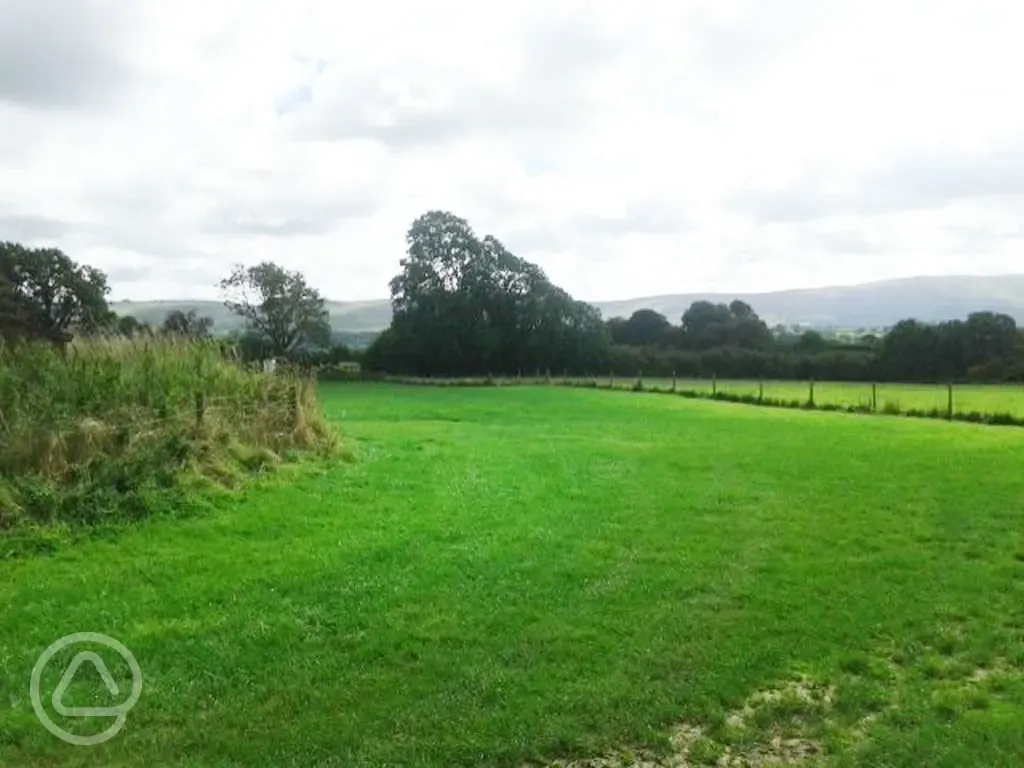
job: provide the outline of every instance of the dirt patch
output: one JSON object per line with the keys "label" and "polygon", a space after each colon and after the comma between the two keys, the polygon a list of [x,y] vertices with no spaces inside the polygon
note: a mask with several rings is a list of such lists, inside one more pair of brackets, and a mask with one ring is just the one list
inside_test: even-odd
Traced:
{"label": "dirt patch", "polygon": [[[579,760],[557,760],[547,764],[551,768],[696,768],[700,766],[716,766],[720,768],[766,768],[770,766],[797,766],[821,758],[824,754],[823,745],[807,735],[799,733],[804,717],[816,713],[824,716],[831,707],[836,693],[832,687],[819,685],[803,677],[778,688],[758,692],[747,698],[742,707],[726,714],[725,725],[733,731],[746,733],[741,745],[722,743],[710,737],[707,727],[690,723],[678,724],[670,733],[671,753],[663,755],[627,750],[616,750],[604,756]],[[770,726],[765,729],[762,720],[770,721]]]}

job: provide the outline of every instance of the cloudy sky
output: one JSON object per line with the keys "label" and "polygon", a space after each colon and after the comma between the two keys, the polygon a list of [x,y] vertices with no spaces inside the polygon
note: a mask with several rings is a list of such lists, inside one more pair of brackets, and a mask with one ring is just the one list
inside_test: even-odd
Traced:
{"label": "cloudy sky", "polygon": [[234,264],[271,260],[301,271],[330,299],[383,298],[403,252],[405,231],[416,216],[430,209],[452,210],[533,262],[580,299],[599,300],[707,290],[749,291],[848,283],[919,274],[994,274],[1024,271],[1024,99],[1020,99],[1024,6],[1017,0],[663,0],[515,0],[374,0],[0,0],[0,239],[54,246],[109,273],[115,298],[217,298],[215,284]]}

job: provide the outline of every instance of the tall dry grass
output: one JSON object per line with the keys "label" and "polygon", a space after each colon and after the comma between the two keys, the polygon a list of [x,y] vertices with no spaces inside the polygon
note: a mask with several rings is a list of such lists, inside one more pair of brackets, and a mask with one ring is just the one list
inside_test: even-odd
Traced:
{"label": "tall dry grass", "polygon": [[86,523],[146,516],[177,497],[188,479],[203,478],[230,485],[250,470],[263,468],[300,452],[332,450],[338,444],[320,409],[314,381],[295,373],[258,373],[242,365],[229,349],[216,342],[198,342],[173,338],[151,338],[137,341],[118,338],[78,340],[63,352],[45,343],[0,347],[0,529],[11,529],[23,524]]}

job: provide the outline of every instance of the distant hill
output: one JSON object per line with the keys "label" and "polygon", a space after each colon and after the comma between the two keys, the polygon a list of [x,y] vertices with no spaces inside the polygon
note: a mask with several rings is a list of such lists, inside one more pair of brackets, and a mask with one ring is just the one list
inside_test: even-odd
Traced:
{"label": "distant hill", "polygon": [[[702,300],[726,303],[737,298],[751,305],[768,324],[803,325],[826,329],[881,328],[908,317],[930,322],[961,318],[974,311],[988,310],[1009,314],[1024,326],[1024,275],[966,276],[917,277],[856,285],[747,294],[717,293],[678,294],[623,300],[594,302],[604,317],[627,316],[638,309],[650,308],[660,312],[676,323],[693,301]],[[215,332],[225,334],[241,327],[241,322],[220,303],[211,301],[167,300],[143,302],[117,301],[111,307],[119,314],[129,314],[150,324],[160,324],[171,310],[194,311],[213,319]],[[326,302],[333,330],[339,333],[364,335],[384,329],[390,322],[391,312],[389,300],[382,299],[350,302]]]}
{"label": "distant hill", "polygon": [[910,317],[926,322],[964,318],[971,312],[988,310],[1008,314],[1024,326],[1024,274],[1000,276],[926,276],[866,283],[861,285],[789,290],[765,293],[729,294],[680,294],[596,303],[605,317],[627,316],[637,309],[650,308],[660,312],[676,323],[693,301],[703,299],[715,302],[727,302],[737,298],[751,305],[768,324],[805,325],[823,328],[885,327]]}
{"label": "distant hill", "polygon": [[[170,311],[179,310],[186,312],[194,309],[198,315],[211,317],[214,322],[214,329],[217,334],[226,334],[242,328],[244,324],[238,316],[232,313],[221,303],[214,301],[186,300],[132,301],[113,302],[110,307],[119,315],[133,315],[137,320],[154,325],[160,325]],[[389,300],[370,300],[366,301],[340,302],[328,301],[326,305],[330,316],[332,329],[338,332],[358,333],[377,332],[387,327],[391,319],[391,308]]]}

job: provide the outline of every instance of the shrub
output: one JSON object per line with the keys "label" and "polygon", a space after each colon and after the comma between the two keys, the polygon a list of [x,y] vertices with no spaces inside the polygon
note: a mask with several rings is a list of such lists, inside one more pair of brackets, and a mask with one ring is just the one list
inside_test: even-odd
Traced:
{"label": "shrub", "polygon": [[104,339],[77,341],[63,354],[49,345],[0,346],[0,518],[0,529],[14,529],[29,525],[65,523],[75,526],[137,519],[181,506],[185,485],[194,481],[224,480],[231,472],[265,468],[287,452],[332,451],[337,441],[321,413],[313,379],[287,372],[270,374],[250,370],[215,343],[172,338],[151,338],[142,340]]}
{"label": "shrub", "polygon": [[990,414],[988,417],[987,423],[995,425],[1024,425],[1024,420],[1014,416],[1013,414],[1004,412]]}

